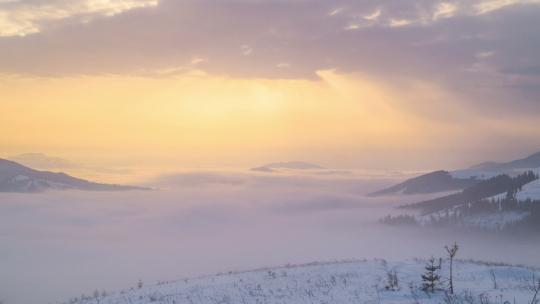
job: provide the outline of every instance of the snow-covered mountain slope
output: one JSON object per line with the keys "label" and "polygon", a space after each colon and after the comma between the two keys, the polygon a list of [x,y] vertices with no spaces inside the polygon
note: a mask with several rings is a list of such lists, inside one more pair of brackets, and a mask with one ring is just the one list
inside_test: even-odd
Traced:
{"label": "snow-covered mountain slope", "polygon": [[480,229],[492,231],[499,231],[504,229],[511,225],[518,223],[527,218],[530,214],[529,212],[521,210],[508,210],[493,212],[487,212],[469,215],[464,215],[457,220],[453,220],[454,217],[460,215],[461,210],[458,208],[452,208],[423,215],[419,215],[414,217],[417,224],[421,226],[427,226],[436,225],[439,223],[447,224],[451,220],[451,224],[460,227],[478,228]]}
{"label": "snow-covered mountain slope", "polygon": [[[536,200],[540,200],[540,179],[539,179],[524,185],[521,190],[517,191],[515,197],[517,201]],[[507,195],[506,191],[502,193],[489,197],[490,200],[495,200],[493,201],[504,199]]]}
{"label": "snow-covered mountain slope", "polygon": [[454,191],[462,190],[478,183],[478,180],[470,178],[456,178],[446,171],[435,171],[408,179],[403,182],[385,189],[369,194],[371,196],[391,195],[400,194],[421,194]]}
{"label": "snow-covered mountain slope", "polygon": [[[360,261],[328,263],[315,263],[298,266],[291,266],[209,276],[131,288],[129,290],[89,299],[73,301],[70,303],[99,304],[137,304],[156,303],[179,304],[183,303],[198,304],[234,304],[238,303],[299,304],[326,303],[339,304],[364,303],[445,303],[445,292],[440,290],[430,295],[421,290],[421,275],[424,271],[426,260],[413,260],[401,262],[387,262],[383,260]],[[449,302],[454,303],[502,303],[506,301],[518,303],[530,303],[533,296],[533,278],[540,276],[538,269],[467,261],[456,261],[454,265],[454,282],[456,300],[469,300],[465,302]],[[397,273],[397,288],[388,288],[388,274],[393,272]],[[449,271],[447,261],[443,263],[440,274],[445,281]],[[443,282],[439,288],[446,288],[447,283]]]}
{"label": "snow-covered mountain slope", "polygon": [[521,191],[518,191],[516,195],[516,199],[520,201],[527,200],[527,199],[536,200],[540,200],[540,179],[527,184],[522,187]]}
{"label": "snow-covered mountain slope", "polygon": [[504,211],[493,213],[489,213],[470,216],[465,217],[463,223],[464,226],[475,227],[491,230],[503,230],[506,226],[518,223],[524,220],[528,215],[529,217],[529,212],[516,210],[512,211]]}
{"label": "snow-covered mountain slope", "polygon": [[38,171],[9,160],[0,159],[0,192],[37,192],[52,189],[72,189],[101,191],[127,190],[144,189],[139,187],[117,185],[96,183],[70,176],[64,173],[58,173],[46,171]]}

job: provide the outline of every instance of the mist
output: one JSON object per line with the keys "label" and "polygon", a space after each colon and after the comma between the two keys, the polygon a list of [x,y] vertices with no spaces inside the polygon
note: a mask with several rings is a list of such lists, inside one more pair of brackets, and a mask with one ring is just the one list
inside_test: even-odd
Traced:
{"label": "mist", "polygon": [[104,192],[56,191],[32,194],[2,193],[0,199],[0,300],[8,304],[29,304],[61,301],[97,290],[122,290],[135,286],[139,279],[148,284],[213,273],[287,264],[362,258],[382,258],[392,260],[443,255],[443,245],[456,241],[461,245],[460,257],[540,266],[537,254],[540,244],[529,239],[510,239],[492,234],[461,234],[437,230],[382,226],[377,219],[394,212],[398,205],[419,201],[430,196],[425,195],[373,198],[365,195],[404,177],[399,175],[357,173],[344,171],[305,174],[297,173],[275,173],[261,174],[242,171],[194,171],[165,175],[147,182],[154,190],[147,191]]}

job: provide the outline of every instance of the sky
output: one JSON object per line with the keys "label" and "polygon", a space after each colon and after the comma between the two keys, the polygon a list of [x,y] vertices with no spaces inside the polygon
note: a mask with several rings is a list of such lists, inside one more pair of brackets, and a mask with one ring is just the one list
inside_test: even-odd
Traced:
{"label": "sky", "polygon": [[197,0],[0,0],[0,158],[25,153],[39,153],[106,165],[231,166],[253,166],[275,161],[304,160],[330,167],[398,169],[457,168],[488,160],[505,160],[524,156],[540,150],[540,17],[540,0],[469,0],[465,1],[403,0],[355,1],[299,0]]}

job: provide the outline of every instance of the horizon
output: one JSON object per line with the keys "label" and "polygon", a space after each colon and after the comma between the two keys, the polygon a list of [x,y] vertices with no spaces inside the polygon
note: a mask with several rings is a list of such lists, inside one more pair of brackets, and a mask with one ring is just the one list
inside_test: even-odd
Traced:
{"label": "horizon", "polygon": [[241,163],[225,165],[207,164],[194,164],[173,162],[158,164],[150,162],[139,161],[131,163],[126,163],[114,165],[109,162],[101,160],[88,161],[88,159],[70,159],[59,156],[36,152],[28,152],[12,155],[0,155],[0,159],[10,160],[33,169],[49,171],[75,172],[81,168],[100,170],[109,170],[111,171],[129,168],[134,169],[159,169],[168,168],[171,172],[178,170],[201,169],[199,170],[221,169],[250,170],[259,167],[264,167],[269,165],[287,163],[304,163],[310,165],[320,166],[320,169],[355,170],[374,171],[389,171],[416,172],[420,173],[440,170],[447,171],[453,171],[467,169],[486,163],[504,163],[529,157],[536,154],[540,153],[540,149],[525,153],[514,152],[510,158],[488,159],[479,159],[462,166],[446,167],[436,165],[432,167],[416,167],[410,168],[388,167],[350,166],[345,165],[337,166],[315,161],[307,161],[304,159],[276,159],[264,162],[254,163]]}

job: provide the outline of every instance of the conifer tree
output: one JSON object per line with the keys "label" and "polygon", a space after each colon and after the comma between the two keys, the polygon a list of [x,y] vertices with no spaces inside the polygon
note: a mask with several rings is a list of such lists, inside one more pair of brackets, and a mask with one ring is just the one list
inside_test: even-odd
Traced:
{"label": "conifer tree", "polygon": [[435,264],[435,260],[432,256],[428,261],[425,267],[425,273],[421,275],[422,281],[423,281],[422,288],[424,291],[429,292],[434,292],[440,280],[440,275],[438,274],[438,270],[440,270],[441,266],[440,264],[438,265]]}

